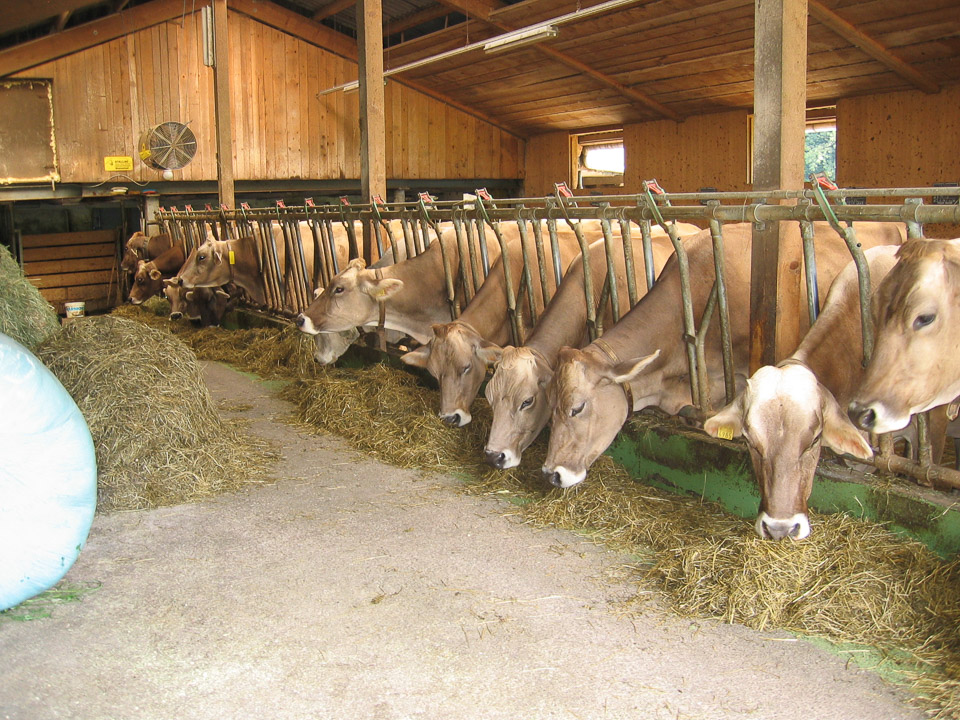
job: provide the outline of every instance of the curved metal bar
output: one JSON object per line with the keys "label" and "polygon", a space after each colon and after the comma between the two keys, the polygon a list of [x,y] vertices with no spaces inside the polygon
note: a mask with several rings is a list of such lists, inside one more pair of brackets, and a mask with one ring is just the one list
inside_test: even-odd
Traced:
{"label": "curved metal bar", "polygon": [[710,228],[713,245],[713,249],[715,276],[715,283],[719,313],[722,361],[725,393],[725,399],[727,403],[732,402],[736,394],[732,341],[730,326],[728,298],[726,287],[725,250],[721,224],[715,220],[710,220]]}

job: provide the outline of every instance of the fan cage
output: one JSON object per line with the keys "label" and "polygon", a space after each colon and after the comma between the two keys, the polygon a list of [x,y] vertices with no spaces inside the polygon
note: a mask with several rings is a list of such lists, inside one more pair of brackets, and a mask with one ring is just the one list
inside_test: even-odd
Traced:
{"label": "fan cage", "polygon": [[157,170],[176,170],[184,167],[192,160],[196,152],[197,144],[196,137],[187,124],[173,121],[168,121],[149,129],[142,134],[140,142],[140,156],[142,161],[150,167]]}

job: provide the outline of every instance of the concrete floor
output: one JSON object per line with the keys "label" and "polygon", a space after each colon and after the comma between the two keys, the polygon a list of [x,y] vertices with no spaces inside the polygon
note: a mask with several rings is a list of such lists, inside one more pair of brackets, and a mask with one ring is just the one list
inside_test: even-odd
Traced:
{"label": "concrete floor", "polygon": [[681,619],[651,601],[639,613],[625,614],[620,604],[637,590],[614,571],[628,560],[565,531],[537,531],[511,518],[507,504],[457,493],[455,479],[397,469],[359,456],[335,438],[309,436],[276,419],[291,411],[262,385],[219,364],[206,365],[207,380],[216,399],[253,408],[232,413],[250,419],[252,431],[282,446],[276,483],[190,505],[96,517],[86,548],[66,579],[101,584],[79,602],[59,606],[50,618],[20,623],[0,622],[0,718],[20,720],[82,719],[86,720],[369,719],[432,718],[586,719],[617,718],[665,720],[718,719],[921,720],[924,716],[874,674],[847,666],[844,660],[783,634]]}

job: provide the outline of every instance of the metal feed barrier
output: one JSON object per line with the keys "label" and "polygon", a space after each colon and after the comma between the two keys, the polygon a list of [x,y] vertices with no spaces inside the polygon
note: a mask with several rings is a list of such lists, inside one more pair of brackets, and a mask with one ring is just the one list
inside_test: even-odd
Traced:
{"label": "metal feed barrier", "polygon": [[[691,397],[700,417],[712,412],[705,355],[706,336],[715,315],[719,324],[725,401],[732,401],[736,393],[723,248],[725,223],[798,223],[801,235],[809,320],[812,324],[819,312],[812,222],[826,220],[836,230],[857,266],[860,289],[864,363],[869,360],[874,343],[869,301],[871,289],[865,258],[856,240],[856,221],[905,222],[910,237],[919,237],[926,223],[960,224],[960,207],[956,203],[957,188],[839,189],[820,178],[812,178],[811,189],[796,191],[665,193],[654,181],[645,182],[643,194],[575,198],[561,183],[554,194],[543,198],[495,199],[481,189],[473,199],[439,203],[423,192],[416,202],[351,205],[342,198],[339,205],[317,206],[307,199],[303,206],[230,210],[160,209],[155,218],[189,252],[207,237],[227,239],[254,236],[267,294],[265,312],[289,320],[308,306],[316,288],[325,286],[340,269],[334,245],[337,232],[347,234],[351,258],[360,256],[362,225],[370,227],[377,258],[390,250],[395,258],[412,257],[426,251],[440,234],[450,318],[456,319],[490,272],[490,242],[497,242],[503,257],[511,252],[503,235],[504,224],[515,224],[521,238],[522,266],[519,285],[514,285],[510,263],[501,263],[514,344],[524,343],[524,313],[533,327],[537,319],[537,299],[545,306],[550,300],[546,254],[552,255],[555,285],[561,283],[557,226],[570,227],[584,251],[589,247],[581,229],[584,221],[598,221],[605,241],[606,274],[600,294],[595,296],[589,253],[583,253],[587,327],[591,341],[602,335],[605,310],[619,321],[620,295],[625,289],[631,309],[638,300],[632,236],[640,232],[647,290],[654,285],[651,227],[655,222],[667,232],[676,252],[680,274],[683,334],[686,343]],[[922,484],[960,488],[960,472],[933,463],[926,416],[918,417],[918,461],[896,455],[890,436],[881,436],[874,466],[914,477]],[[701,318],[694,317],[688,258],[672,224],[679,220],[711,229],[716,278]],[[620,260],[626,268],[627,288],[619,288],[615,266]],[[305,260],[304,243],[309,243],[317,261],[311,273]],[[460,263],[454,268],[447,248],[456,241]],[[540,279],[540,297],[535,299],[534,273]],[[891,204],[865,204],[867,198],[877,198]],[[534,253],[527,250],[532,234]]]}

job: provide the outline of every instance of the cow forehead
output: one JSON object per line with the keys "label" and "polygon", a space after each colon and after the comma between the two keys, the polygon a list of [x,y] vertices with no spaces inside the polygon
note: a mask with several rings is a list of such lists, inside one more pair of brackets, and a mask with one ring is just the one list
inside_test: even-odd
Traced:
{"label": "cow forehead", "polygon": [[460,324],[454,322],[435,329],[435,336],[430,344],[431,352],[430,360],[431,365],[447,367],[456,363],[458,366],[474,357],[476,348],[479,343],[479,335]]}
{"label": "cow forehead", "polygon": [[532,352],[526,348],[515,348],[509,347],[504,349],[502,358],[488,384],[491,392],[503,397],[528,393],[531,388],[535,388],[539,381],[538,365]]}
{"label": "cow forehead", "polygon": [[798,365],[787,365],[783,367],[766,366],[759,369],[748,381],[744,401],[744,422],[748,427],[765,435],[784,429],[782,425],[787,421],[798,430],[806,429],[810,423],[811,415],[819,417],[820,393],[818,380],[808,368]]}

